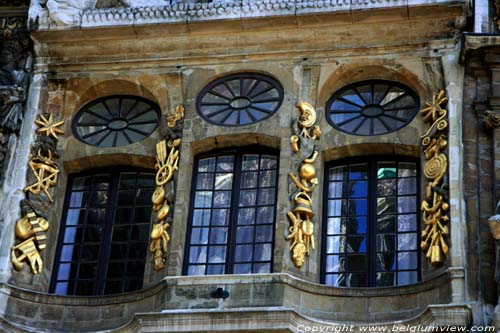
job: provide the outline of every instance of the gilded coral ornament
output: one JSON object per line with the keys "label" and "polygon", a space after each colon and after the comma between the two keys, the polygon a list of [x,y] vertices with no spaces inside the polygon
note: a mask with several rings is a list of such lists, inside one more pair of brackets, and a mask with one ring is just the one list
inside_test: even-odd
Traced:
{"label": "gilded coral ornament", "polygon": [[448,165],[446,150],[448,144],[446,130],[448,126],[446,118],[448,111],[444,108],[448,100],[443,90],[436,95],[434,96],[432,102],[428,102],[426,106],[420,111],[423,117],[424,122],[432,124],[422,137],[422,144],[424,148],[424,156],[426,160],[423,171],[424,175],[428,181],[426,188],[426,194],[424,199],[421,204],[422,217],[425,227],[422,233],[421,249],[426,252],[426,256],[432,265],[439,265],[443,263],[449,250],[446,238],[449,234],[449,229],[447,225],[449,221],[448,213],[449,205],[445,199],[445,193],[446,189],[444,183]]}

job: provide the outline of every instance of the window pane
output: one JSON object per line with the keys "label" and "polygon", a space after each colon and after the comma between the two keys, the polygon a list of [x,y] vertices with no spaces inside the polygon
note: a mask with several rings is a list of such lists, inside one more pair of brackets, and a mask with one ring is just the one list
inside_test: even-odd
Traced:
{"label": "window pane", "polygon": [[191,244],[207,244],[208,240],[209,228],[194,228],[192,229],[191,238]]}
{"label": "window pane", "polygon": [[418,279],[418,275],[417,272],[398,272],[398,285],[404,285],[416,283]]}
{"label": "window pane", "polygon": [[[326,201],[327,221],[324,227],[325,254],[324,280],[326,284],[338,286],[391,286],[418,279],[419,260],[418,241],[418,204],[416,195],[418,186],[417,163],[371,160],[367,157],[368,163],[356,163],[330,168],[326,184],[328,192],[324,197]],[[368,267],[375,267],[374,275],[367,279]],[[400,282],[398,274],[412,272],[402,276]]]}
{"label": "window pane", "polygon": [[211,263],[224,263],[226,260],[226,247],[224,246],[212,246],[210,247],[209,248],[209,253],[208,262]]}
{"label": "window pane", "polygon": [[[193,248],[198,245],[207,245],[207,261],[198,261],[198,257],[192,258],[195,252],[190,251],[190,263],[187,268],[187,274],[216,274],[230,272],[244,274],[258,271],[269,272],[271,268],[272,244],[273,240],[275,207],[277,168],[277,160],[275,156],[255,154],[236,154],[215,157],[215,167],[211,167],[212,160],[202,159],[198,161],[198,171],[202,160],[204,165],[203,169],[204,173],[214,175],[214,190],[208,186],[200,186],[202,172],[194,176],[197,181],[196,189],[194,194],[190,244],[188,248]],[[234,266],[229,268],[225,260],[228,256],[233,260]],[[205,264],[210,264],[205,267],[190,264]],[[203,179],[212,179],[211,176],[203,176]],[[227,250],[235,251],[228,255]],[[235,185],[233,179],[239,180]],[[238,184],[240,188],[233,188]]]}
{"label": "window pane", "polygon": [[229,191],[216,191],[215,193],[214,191],[213,203],[213,207],[219,208],[223,208],[230,207],[231,196],[231,192]]}
{"label": "window pane", "polygon": [[212,204],[212,192],[204,191],[197,191],[195,195],[195,208],[210,208]]}
{"label": "window pane", "polygon": [[[71,295],[88,295],[116,293],[125,291],[122,287],[121,282],[128,288],[141,288],[144,271],[144,263],[147,253],[149,234],[149,226],[151,211],[151,196],[155,177],[154,173],[127,172],[126,173],[114,172],[107,174],[99,174],[83,177],[73,178],[76,183],[67,184],[72,188],[90,188],[90,192],[73,192],[69,194],[69,207],[77,201],[79,205],[87,199],[87,203],[80,209],[71,209],[67,210],[66,224],[62,226],[64,235],[64,245],[59,244],[59,255],[56,259],[55,266],[58,273],[53,278],[54,291],[61,294],[65,292]],[[111,235],[111,244],[103,244],[106,232]],[[97,286],[96,282],[96,276],[106,275]],[[116,202],[111,202],[107,199],[111,196],[117,198]],[[137,202],[142,203],[141,207],[134,207]],[[117,188],[112,188],[109,184],[117,184]],[[71,278],[71,282],[61,282]],[[116,203],[120,207],[113,207]]]}
{"label": "window pane", "polygon": [[329,180],[331,181],[335,181],[346,180],[348,175],[347,168],[346,166],[342,166],[338,167],[330,168],[329,173]]}
{"label": "window pane", "polygon": [[261,207],[257,208],[257,217],[256,222],[259,224],[264,224],[273,223],[274,221],[274,206],[269,206],[265,207]]}
{"label": "window pane", "polygon": [[350,255],[346,256],[346,267],[347,271],[356,272],[362,272],[366,270],[365,255]]}
{"label": "window pane", "polygon": [[417,182],[416,178],[401,178],[403,179],[398,179],[398,195],[403,195],[416,194],[417,188]]}
{"label": "window pane", "polygon": [[383,254],[379,253],[376,257],[377,261],[376,260],[377,271],[391,271],[396,270],[396,265],[395,254]]}
{"label": "window pane", "polygon": [[363,180],[368,178],[368,165],[366,164],[358,164],[356,165],[351,165],[349,168],[349,179],[352,180]]}
{"label": "window pane", "polygon": [[249,243],[253,242],[254,234],[254,228],[253,226],[251,227],[238,227],[237,230],[237,243]]}
{"label": "window pane", "polygon": [[242,182],[241,187],[244,188],[256,188],[258,185],[259,173],[257,172],[243,172],[242,175]]}
{"label": "window pane", "polygon": [[409,213],[416,212],[416,205],[417,207],[416,201],[416,197],[414,196],[406,196],[404,197],[399,197],[398,200],[398,213]]}
{"label": "window pane", "polygon": [[212,210],[212,218],[211,225],[214,226],[224,226],[228,225],[229,221],[229,210],[227,209],[216,209]]}
{"label": "window pane", "polygon": [[267,170],[265,171],[261,171],[259,174],[259,187],[273,187],[275,186],[276,178],[276,171],[274,170]]}
{"label": "window pane", "polygon": [[407,214],[405,215],[398,215],[398,231],[402,232],[405,231],[416,231],[417,229],[417,218],[416,214]]}
{"label": "window pane", "polygon": [[390,272],[385,272],[383,273],[376,273],[376,286],[379,287],[394,286],[395,284],[394,277],[394,273]]}
{"label": "window pane", "polygon": [[368,193],[368,182],[366,181],[350,181],[349,184],[349,197],[354,198],[362,198],[367,197]]}
{"label": "window pane", "polygon": [[218,190],[231,190],[232,188],[233,174],[231,173],[218,173],[216,174],[215,183],[215,189]]}
{"label": "window pane", "polygon": [[337,217],[338,218],[329,218],[328,221],[328,226],[327,231],[328,235],[337,234],[342,234],[346,232],[346,219]]}
{"label": "window pane", "polygon": [[417,268],[418,267],[417,258],[417,253],[415,252],[402,252],[398,253],[398,269],[403,270],[412,270]]}
{"label": "window pane", "polygon": [[213,189],[214,174],[212,173],[199,173],[197,177],[196,189],[201,190]]}
{"label": "window pane", "polygon": [[198,165],[198,172],[214,172],[215,170],[215,158],[205,158],[207,159],[203,159],[199,160]]}
{"label": "window pane", "polygon": [[399,163],[398,164],[398,177],[415,177],[417,174],[416,168],[416,164],[415,163],[411,163],[401,162]]}

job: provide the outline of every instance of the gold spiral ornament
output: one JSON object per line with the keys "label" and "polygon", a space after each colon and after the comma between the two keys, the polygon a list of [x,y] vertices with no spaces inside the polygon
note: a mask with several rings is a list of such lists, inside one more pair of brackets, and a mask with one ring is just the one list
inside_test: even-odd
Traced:
{"label": "gold spiral ornament", "polygon": [[427,147],[431,142],[431,138],[428,136],[427,136],[423,138],[422,141],[422,146]]}
{"label": "gold spiral ornament", "polygon": [[448,124],[446,120],[443,120],[439,121],[437,125],[437,129],[441,131],[447,128]]}
{"label": "gold spiral ornament", "polygon": [[445,155],[443,154],[439,154],[427,161],[424,167],[424,176],[429,179],[433,179],[435,183],[437,181],[435,180],[440,180],[444,175],[446,171],[447,167],[447,159]]}

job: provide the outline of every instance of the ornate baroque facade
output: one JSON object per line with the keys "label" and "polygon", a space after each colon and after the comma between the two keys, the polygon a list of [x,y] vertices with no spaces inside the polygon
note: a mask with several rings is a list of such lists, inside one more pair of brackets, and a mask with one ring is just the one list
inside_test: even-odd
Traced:
{"label": "ornate baroque facade", "polygon": [[497,285],[500,281],[500,227],[498,162],[500,113],[498,5],[495,1],[439,0],[334,0],[330,1],[250,0],[37,0],[0,2],[0,188],[0,328],[7,332],[61,332],[66,331],[147,332],[269,331],[296,332],[319,324],[333,330],[347,325],[355,332],[367,325],[410,326],[419,332],[430,326],[445,328],[500,325]]}

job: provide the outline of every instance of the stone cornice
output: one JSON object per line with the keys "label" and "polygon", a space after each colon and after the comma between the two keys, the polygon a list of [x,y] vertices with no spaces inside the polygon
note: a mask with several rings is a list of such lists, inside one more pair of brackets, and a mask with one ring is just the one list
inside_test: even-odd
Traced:
{"label": "stone cornice", "polygon": [[230,1],[216,1],[212,3],[193,4],[181,3],[161,6],[139,7],[127,7],[88,9],[75,12],[72,25],[58,26],[51,22],[48,11],[41,8],[31,13],[32,28],[38,30],[58,30],[72,28],[88,28],[95,27],[141,25],[172,23],[184,23],[223,20],[236,20],[280,16],[299,16],[311,14],[326,14],[338,12],[350,12],[356,10],[367,10],[397,8],[427,6],[465,6],[466,0],[324,0],[320,1],[294,0],[234,0]]}

